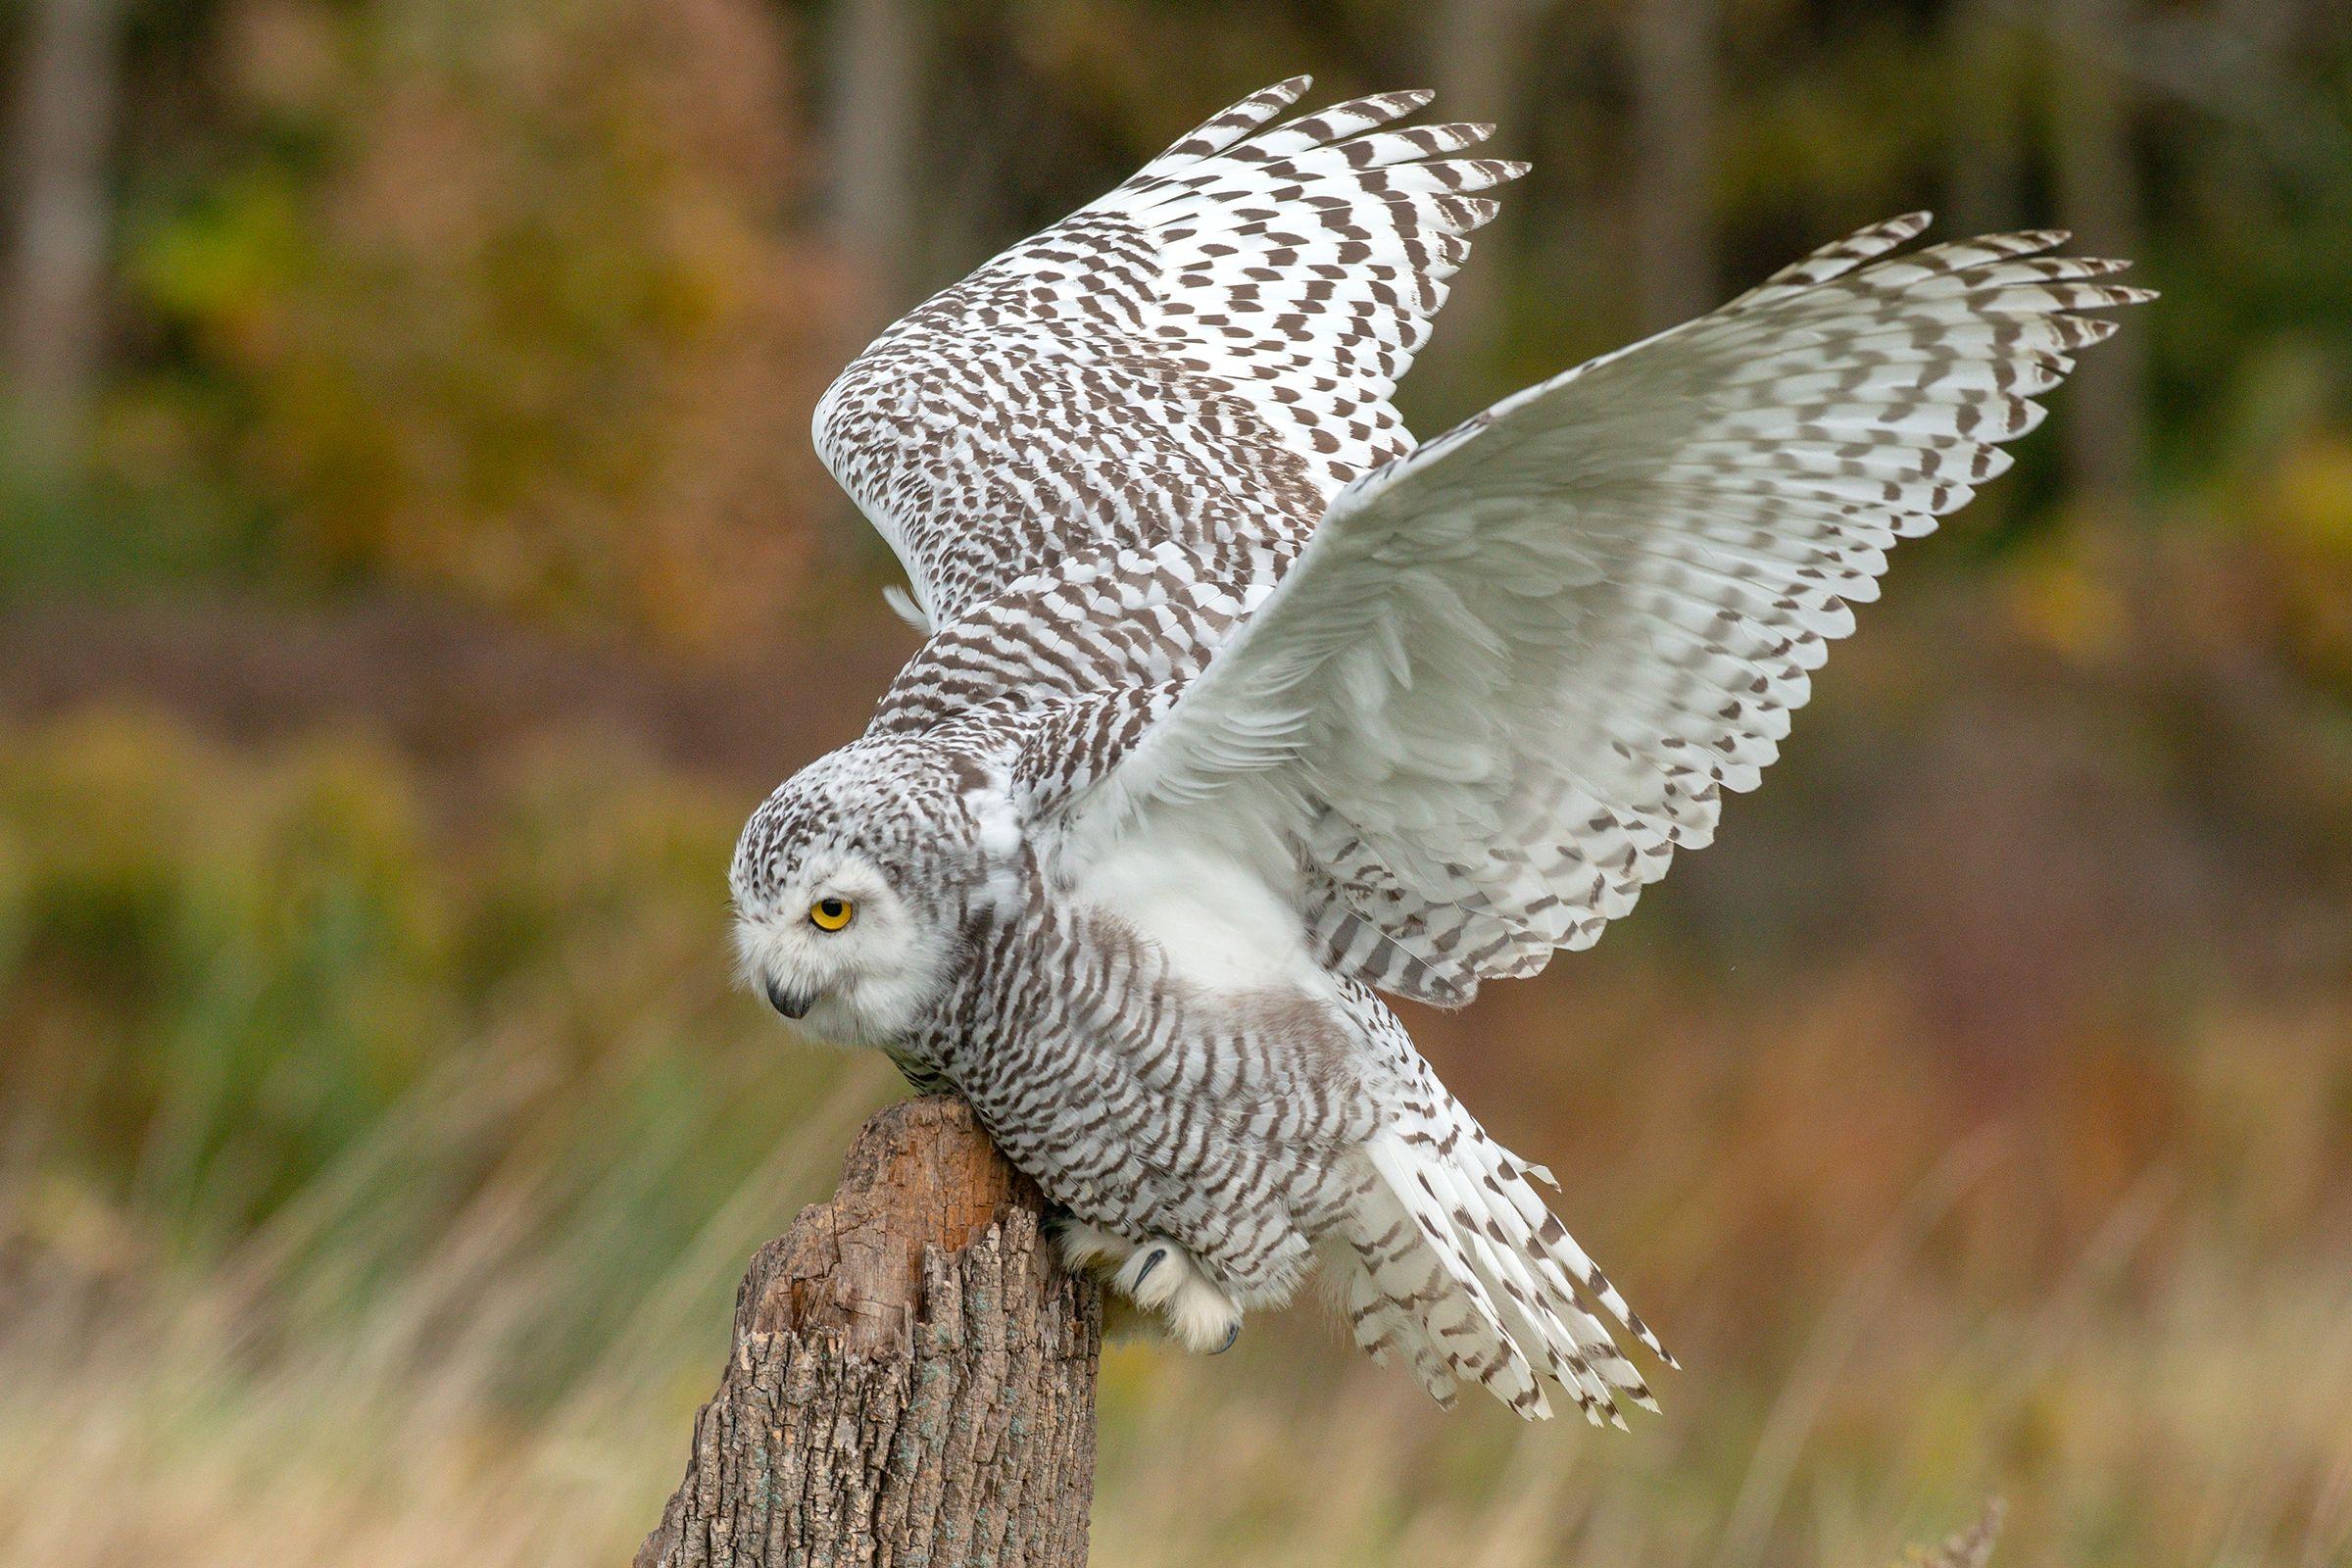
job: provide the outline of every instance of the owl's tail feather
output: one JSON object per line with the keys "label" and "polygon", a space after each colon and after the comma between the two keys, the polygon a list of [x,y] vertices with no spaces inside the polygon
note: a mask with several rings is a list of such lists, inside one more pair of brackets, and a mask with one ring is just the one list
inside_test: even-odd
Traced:
{"label": "owl's tail feather", "polygon": [[1544,1382],[1555,1383],[1592,1422],[1624,1425],[1618,1397],[1655,1410],[1647,1385],[1569,1281],[1670,1365],[1673,1359],[1572,1240],[1528,1183],[1536,1171],[1487,1137],[1468,1113],[1448,1100],[1436,1111],[1364,1147],[1368,1172],[1344,1234],[1356,1266],[1345,1271],[1347,1310],[1358,1342],[1378,1358],[1402,1357],[1440,1402],[1448,1402],[1461,1380],[1477,1381],[1525,1417],[1539,1420],[1551,1414]]}

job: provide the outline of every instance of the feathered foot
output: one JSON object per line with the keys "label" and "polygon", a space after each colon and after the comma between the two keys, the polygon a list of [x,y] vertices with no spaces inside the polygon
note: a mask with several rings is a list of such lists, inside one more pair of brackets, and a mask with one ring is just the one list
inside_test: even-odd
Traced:
{"label": "feathered foot", "polygon": [[1161,1314],[1170,1335],[1192,1351],[1220,1354],[1238,1340],[1243,1312],[1187,1250],[1170,1241],[1153,1238],[1138,1244],[1074,1218],[1061,1221],[1055,1235],[1069,1267],[1102,1272],[1110,1286],[1142,1308]]}

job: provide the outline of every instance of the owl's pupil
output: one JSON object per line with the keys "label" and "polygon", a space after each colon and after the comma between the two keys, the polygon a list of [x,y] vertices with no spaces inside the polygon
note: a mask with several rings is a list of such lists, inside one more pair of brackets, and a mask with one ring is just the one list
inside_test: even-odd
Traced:
{"label": "owl's pupil", "polygon": [[828,899],[821,902],[819,907],[826,918],[839,918],[844,909],[842,902],[837,899]]}

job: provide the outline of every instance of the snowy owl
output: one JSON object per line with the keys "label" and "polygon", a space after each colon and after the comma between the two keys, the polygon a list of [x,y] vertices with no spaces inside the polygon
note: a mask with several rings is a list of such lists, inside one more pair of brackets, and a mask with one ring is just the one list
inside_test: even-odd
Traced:
{"label": "snowy owl", "polygon": [[1460,157],[1490,126],[1394,123],[1432,95],[1392,92],[1277,122],[1307,81],[1262,90],[1200,126],[1109,194],[994,259],[889,328],[830,386],[813,417],[821,458],[905,564],[912,592],[893,602],[929,634],[859,739],[791,777],[750,818],[730,869],[742,968],[780,1012],[824,1039],[884,1050],[917,1083],[952,1088],[1062,1211],[1062,1248],[1200,1350],[1230,1346],[1248,1309],[1276,1306],[1324,1270],[1359,1343],[1447,1399],[1467,1380],[1534,1418],[1559,1390],[1596,1424],[1653,1397],[1604,1318],[1671,1366],[1672,1359],[1536,1192],[1549,1173],[1493,1141],[1421,1057],[1382,994],[1448,1006],[1594,940],[1683,850],[1710,842],[1723,792],[1751,789],[1897,539],[1926,533],[2008,464],[1998,446],[2034,426],[2046,392],[2113,323],[2076,313],[2151,297],[2102,281],[2120,263],[2045,255],[2062,233],[2011,233],[1898,252],[1927,219],[1898,217],[1821,249],[1715,312],[1523,391],[1419,445],[1389,403],[1513,163]]}

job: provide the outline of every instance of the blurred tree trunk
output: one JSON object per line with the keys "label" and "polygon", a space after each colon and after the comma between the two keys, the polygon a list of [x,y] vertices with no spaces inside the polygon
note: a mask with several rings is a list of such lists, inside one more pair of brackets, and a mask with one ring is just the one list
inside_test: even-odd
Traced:
{"label": "blurred tree trunk", "polygon": [[[2056,9],[2058,35],[2050,72],[2056,196],[2060,221],[2075,231],[2082,252],[2135,258],[2141,249],[2138,185],[2131,141],[2129,82],[2115,62],[2132,18],[2130,0],[2064,0]],[[2073,483],[2107,514],[2120,518],[2131,514],[2145,459],[2145,330],[2129,330],[2082,359],[2063,424]]]}
{"label": "blurred tree trunk", "polygon": [[845,0],[833,8],[829,76],[832,87],[830,199],[835,235],[851,268],[861,282],[858,338],[884,326],[906,307],[904,290],[920,270],[913,264],[919,203],[917,162],[924,122],[922,81],[928,54],[929,7],[920,0]]}
{"label": "blurred tree trunk", "polygon": [[1634,98],[1633,217],[1636,300],[1643,331],[1661,330],[1714,305],[1714,241],[1711,203],[1712,151],[1718,91],[1715,62],[1719,17],[1716,0],[1632,0],[1628,41]]}
{"label": "blurred tree trunk", "polygon": [[[1446,0],[1433,10],[1429,39],[1431,82],[1438,94],[1436,110],[1443,119],[1504,123],[1515,118],[1519,60],[1524,54],[1537,0]],[[1483,357],[1494,338],[1503,268],[1493,230],[1482,237],[1472,262],[1454,276],[1431,358],[1439,380],[1451,390]]]}
{"label": "blurred tree trunk", "polygon": [[1944,43],[1954,91],[1948,136],[1949,236],[1973,235],[2005,229],[2017,223],[2020,205],[2022,152],[2020,89],[2025,43],[2008,0],[1954,0]]}
{"label": "blurred tree trunk", "polygon": [[121,0],[37,0],[31,8],[21,59],[9,150],[18,176],[19,206],[9,278],[9,319],[5,342],[7,400],[30,458],[41,465],[71,466],[81,454],[101,362],[103,298],[110,207],[106,165],[119,87]]}
{"label": "blurred tree trunk", "polygon": [[697,1416],[688,1472],[636,1558],[638,1568],[813,1568],[879,1563],[988,1562],[1003,1568],[1077,1568],[1085,1562],[1095,1443],[1095,1383],[1102,1306],[1097,1287],[1065,1272],[1041,1231],[1042,1196],[998,1154],[961,1101],[933,1097],[901,1102],[872,1117],[852,1145],[835,1197],[801,1212],[788,1234],[759,1250],[739,1292],[731,1353],[717,1393]]}

